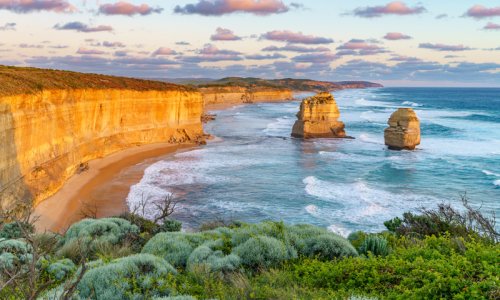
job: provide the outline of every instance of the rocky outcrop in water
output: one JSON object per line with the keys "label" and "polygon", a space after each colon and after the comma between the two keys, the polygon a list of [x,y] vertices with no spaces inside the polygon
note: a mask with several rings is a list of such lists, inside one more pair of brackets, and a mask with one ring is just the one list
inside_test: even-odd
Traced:
{"label": "rocky outcrop in water", "polygon": [[297,115],[298,120],[295,123],[292,130],[292,136],[299,138],[345,138],[346,136],[344,123],[339,121],[340,113],[334,98],[330,93],[320,93],[315,96],[304,99],[301,104],[299,113]]}
{"label": "rocky outcrop in water", "polygon": [[414,110],[410,108],[400,108],[392,114],[388,122],[389,126],[384,132],[385,144],[392,150],[414,150],[416,146],[420,144],[421,137],[420,134],[420,122]]}

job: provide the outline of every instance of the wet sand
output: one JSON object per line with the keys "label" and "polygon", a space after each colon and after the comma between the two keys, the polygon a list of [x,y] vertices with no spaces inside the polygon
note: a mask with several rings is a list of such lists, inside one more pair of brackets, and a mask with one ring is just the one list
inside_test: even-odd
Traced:
{"label": "wet sand", "polygon": [[39,218],[36,224],[37,230],[44,231],[64,232],[71,224],[87,216],[104,217],[115,216],[127,211],[126,198],[132,185],[140,181],[146,168],[150,165],[173,153],[197,147],[195,144],[175,145],[163,143],[140,146],[124,150],[101,159],[97,159],[89,162],[89,169],[70,178],[56,194],[36,206],[35,213]]}

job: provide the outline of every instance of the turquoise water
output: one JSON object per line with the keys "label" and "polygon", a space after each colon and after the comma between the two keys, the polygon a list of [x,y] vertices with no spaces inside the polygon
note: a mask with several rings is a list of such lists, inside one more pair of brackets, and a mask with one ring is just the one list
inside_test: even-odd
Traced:
{"label": "turquoise water", "polygon": [[[347,90],[334,93],[348,134],[356,139],[328,139],[304,140],[289,138],[300,102],[251,104],[217,112],[217,120],[206,125],[205,131],[218,137],[205,147],[179,154],[150,166],[140,183],[132,187],[128,200],[132,203],[144,195],[153,198],[172,192],[182,201],[174,215],[188,227],[194,227],[208,220],[218,219],[234,219],[251,222],[271,219],[294,223],[306,222],[326,227],[345,235],[354,230],[376,231],[383,229],[383,221],[421,207],[431,208],[442,202],[460,203],[460,195],[466,191],[472,204],[483,205],[483,210],[500,213],[500,89],[469,89],[383,88],[384,89]],[[413,107],[421,120],[422,132],[422,143],[416,151],[388,151],[384,145],[383,132],[390,114],[398,107]]]}

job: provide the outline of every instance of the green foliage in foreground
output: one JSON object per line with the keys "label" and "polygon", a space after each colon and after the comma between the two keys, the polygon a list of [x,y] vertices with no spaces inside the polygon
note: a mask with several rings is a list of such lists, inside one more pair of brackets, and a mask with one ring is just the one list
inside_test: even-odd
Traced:
{"label": "green foliage in foreground", "polygon": [[[87,263],[85,272],[76,286],[76,292],[71,299],[101,299],[105,300],[132,299],[178,299],[384,299],[500,299],[500,293],[500,248],[495,240],[488,239],[473,232],[451,233],[408,235],[393,232],[371,233],[358,232],[351,234],[348,240],[321,228],[309,225],[287,225],[281,222],[265,222],[257,224],[238,224],[195,233],[177,232],[161,232],[149,239],[139,254],[137,248],[123,243],[122,248],[128,247],[129,254],[119,257],[99,254],[99,259]],[[112,218],[82,224],[76,223],[61,240],[60,248],[41,260],[38,268],[44,272],[40,280],[53,280],[49,291],[42,294],[42,299],[58,299],[66,287],[80,276],[82,269],[77,267],[78,261],[68,259],[60,249],[73,239],[89,238],[119,244],[131,234],[144,235],[146,227],[136,226],[125,220],[117,221]],[[30,260],[30,249],[22,239],[0,240],[0,255],[7,259],[1,264],[8,272],[10,264],[21,268],[24,262]],[[13,289],[0,290],[0,299],[20,299]]]}

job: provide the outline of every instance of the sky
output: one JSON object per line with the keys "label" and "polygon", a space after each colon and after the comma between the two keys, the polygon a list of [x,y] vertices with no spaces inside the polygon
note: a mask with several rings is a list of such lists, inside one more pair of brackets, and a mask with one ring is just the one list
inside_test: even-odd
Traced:
{"label": "sky", "polygon": [[365,80],[378,82],[388,86],[445,86],[500,87],[500,0],[433,0],[411,1],[365,0],[171,0],[146,1],[78,0],[0,0],[0,65],[26,66],[145,78],[220,78],[230,76],[277,78],[287,77],[334,81],[349,80]]}

